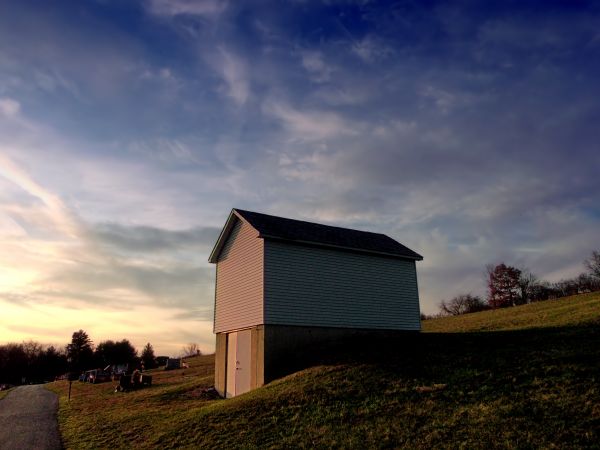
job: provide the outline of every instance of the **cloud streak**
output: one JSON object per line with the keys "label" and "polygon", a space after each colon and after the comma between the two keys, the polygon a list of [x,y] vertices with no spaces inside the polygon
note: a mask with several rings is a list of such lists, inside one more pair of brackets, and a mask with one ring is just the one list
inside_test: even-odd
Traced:
{"label": "cloud streak", "polygon": [[296,109],[282,102],[268,100],[263,107],[263,111],[280,122],[289,133],[290,137],[295,140],[302,141],[324,140],[330,138],[352,135],[359,134],[359,124],[354,124],[346,120],[338,114],[333,112],[316,110],[310,110],[304,111]]}
{"label": "cloud streak", "polygon": [[205,250],[214,245],[220,232],[220,228],[212,227],[196,227],[192,229],[172,231],[148,226],[137,226],[127,227],[120,224],[110,223],[95,225],[89,233],[90,238],[99,244],[123,250],[139,252],[147,252],[185,250]]}
{"label": "cloud streak", "polygon": [[245,104],[250,94],[248,82],[245,73],[245,66],[241,59],[223,48],[219,48],[218,51],[219,54],[215,63],[216,69],[222,76],[226,86],[226,93],[237,105],[241,106]]}
{"label": "cloud streak", "polygon": [[[92,225],[78,218],[60,198],[33,180],[29,174],[7,157],[0,155],[0,175],[39,201],[34,203],[17,219],[22,225],[20,239],[11,243],[0,241],[2,255],[12,254],[10,261],[0,258],[3,269],[0,279],[0,302],[12,305],[10,311],[29,310],[31,315],[37,317],[52,305],[57,310],[63,309],[88,310],[92,308],[105,311],[122,310],[128,315],[134,314],[130,321],[138,330],[143,327],[140,322],[147,319],[137,315],[149,306],[155,311],[163,309],[180,318],[189,310],[187,321],[208,321],[213,316],[210,304],[202,305],[200,299],[208,297],[213,285],[213,269],[208,267],[204,257],[220,230],[214,227],[196,227],[192,229],[174,231],[148,226],[126,226],[113,223]],[[33,237],[31,220],[37,217],[51,218],[56,227],[56,234],[40,238]],[[17,317],[12,317],[15,327],[7,329],[14,334],[15,330],[24,332]],[[90,325],[90,333],[106,330],[106,324]],[[14,209],[2,207],[0,213],[10,216],[14,214]],[[176,327],[175,319],[170,325],[163,320],[165,326]],[[70,326],[76,328],[82,325],[71,321]],[[8,231],[3,226],[2,235]],[[149,253],[152,257],[144,259]]]}
{"label": "cloud streak", "polygon": [[37,183],[24,171],[19,167],[9,158],[0,154],[0,175],[12,182],[29,194],[39,199],[43,203],[46,214],[58,228],[60,230],[70,237],[75,237],[79,232],[79,225],[76,220],[66,207],[60,198],[42,187]]}
{"label": "cloud streak", "polygon": [[220,15],[227,7],[227,1],[211,0],[149,0],[147,3],[150,11],[154,14],[166,16],[191,15],[198,16],[215,17]]}

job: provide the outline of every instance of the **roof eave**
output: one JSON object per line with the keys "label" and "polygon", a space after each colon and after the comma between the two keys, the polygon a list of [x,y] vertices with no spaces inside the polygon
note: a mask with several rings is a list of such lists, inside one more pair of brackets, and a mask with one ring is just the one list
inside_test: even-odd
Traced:
{"label": "roof eave", "polygon": [[308,245],[352,251],[362,253],[374,254],[379,255],[403,259],[408,259],[418,261],[423,261],[423,256],[416,254],[418,256],[408,255],[401,255],[392,253],[376,251],[352,247],[341,246],[337,245],[310,241],[297,240],[281,238],[281,237],[264,234],[260,233],[259,236],[260,238],[269,239]]}

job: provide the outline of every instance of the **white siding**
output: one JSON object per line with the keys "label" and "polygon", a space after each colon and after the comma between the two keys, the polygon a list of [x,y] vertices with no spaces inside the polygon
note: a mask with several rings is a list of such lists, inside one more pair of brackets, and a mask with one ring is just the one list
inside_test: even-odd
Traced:
{"label": "white siding", "polygon": [[264,240],[258,237],[258,232],[248,224],[238,219],[229,236],[219,256],[217,263],[214,332],[221,332],[257,325],[263,323],[263,259]]}
{"label": "white siding", "polygon": [[305,246],[293,245],[275,241],[265,241],[265,324],[405,330],[420,330],[419,305],[415,261]]}

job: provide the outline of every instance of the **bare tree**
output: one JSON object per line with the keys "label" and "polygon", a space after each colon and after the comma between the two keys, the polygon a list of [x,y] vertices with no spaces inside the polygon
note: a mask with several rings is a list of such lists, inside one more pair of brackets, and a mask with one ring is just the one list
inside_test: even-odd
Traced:
{"label": "bare tree", "polygon": [[530,295],[530,299],[529,297],[530,302],[535,302],[548,300],[552,296],[554,291],[550,283],[542,280],[529,287]]}
{"label": "bare tree", "polygon": [[595,292],[600,290],[600,279],[586,273],[582,273],[576,278],[576,282],[578,287],[578,293],[584,293]]}
{"label": "bare tree", "polygon": [[489,308],[480,297],[469,294],[464,294],[455,297],[448,301],[442,300],[439,306],[442,314],[447,315],[458,315],[481,311]]}
{"label": "bare tree", "polygon": [[589,271],[591,276],[598,278],[600,278],[600,251],[593,251],[591,256],[585,261],[585,265]]}
{"label": "bare tree", "polygon": [[195,356],[200,355],[202,354],[200,349],[197,343],[189,343],[183,347],[182,350],[182,356],[185,357]]}
{"label": "bare tree", "polygon": [[44,352],[44,347],[40,343],[30,340],[28,341],[24,341],[21,345],[28,359],[32,360],[37,357]]}
{"label": "bare tree", "polygon": [[520,298],[518,299],[517,304],[527,304],[532,301],[537,288],[540,283],[539,279],[527,268],[520,269],[520,274],[518,282],[519,294]]}

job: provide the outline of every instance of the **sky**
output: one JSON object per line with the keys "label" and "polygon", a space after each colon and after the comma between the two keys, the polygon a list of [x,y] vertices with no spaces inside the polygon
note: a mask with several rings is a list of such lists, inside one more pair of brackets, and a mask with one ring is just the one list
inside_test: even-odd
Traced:
{"label": "sky", "polygon": [[127,338],[139,349],[150,341],[158,354],[176,355],[186,343],[195,342],[206,352],[213,350],[214,267],[206,259],[232,207],[386,234],[425,256],[417,265],[422,312],[435,313],[440,301],[462,293],[485,295],[485,265],[503,262],[528,269],[550,282],[582,273],[584,259],[600,245],[600,4],[582,1],[456,1],[319,1],[109,0],[53,1],[4,0],[0,4],[0,343],[26,340],[65,345],[74,330],[85,329],[94,342]]}

